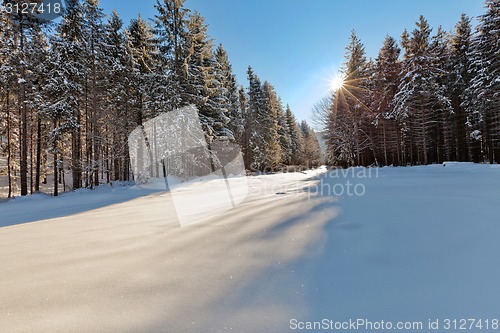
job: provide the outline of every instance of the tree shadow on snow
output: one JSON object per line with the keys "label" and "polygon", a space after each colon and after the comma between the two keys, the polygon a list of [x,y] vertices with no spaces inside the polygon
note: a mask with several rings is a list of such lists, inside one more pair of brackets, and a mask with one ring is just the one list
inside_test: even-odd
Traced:
{"label": "tree shadow on snow", "polygon": [[164,192],[160,190],[146,189],[131,187],[118,187],[116,191],[100,191],[82,190],[75,192],[64,193],[57,197],[50,196],[45,194],[36,194],[25,197],[17,197],[6,202],[0,203],[0,227],[3,227],[32,222],[63,217],[98,209],[103,207],[122,203],[141,197]]}

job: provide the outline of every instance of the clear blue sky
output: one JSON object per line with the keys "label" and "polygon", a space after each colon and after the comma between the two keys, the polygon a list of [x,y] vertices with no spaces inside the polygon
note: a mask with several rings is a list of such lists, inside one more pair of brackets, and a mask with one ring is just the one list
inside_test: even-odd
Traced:
{"label": "clear blue sky", "polygon": [[[246,74],[247,66],[251,65],[262,80],[267,80],[274,85],[283,102],[290,105],[298,119],[309,120],[312,106],[322,97],[328,94],[329,78],[334,76],[344,60],[345,49],[351,30],[355,29],[366,48],[367,57],[375,58],[387,33],[399,39],[404,27],[411,31],[420,14],[424,15],[435,31],[438,25],[442,25],[446,31],[451,31],[463,12],[472,17],[484,14],[483,0],[274,0],[186,0],[185,6],[190,9],[199,11],[205,18],[209,27],[208,31],[216,44],[222,43],[228,53],[239,83],[247,87]],[[113,9],[117,10],[126,24],[140,13],[143,18],[151,18],[155,15],[154,0],[127,1],[123,0],[101,0],[101,5],[108,14]]]}

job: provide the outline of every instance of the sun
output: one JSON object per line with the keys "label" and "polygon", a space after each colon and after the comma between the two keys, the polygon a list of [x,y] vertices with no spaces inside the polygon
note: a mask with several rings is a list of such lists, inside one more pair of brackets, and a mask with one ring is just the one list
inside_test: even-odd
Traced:
{"label": "sun", "polygon": [[343,87],[344,81],[344,79],[340,76],[335,76],[330,82],[330,87],[332,91],[336,91]]}

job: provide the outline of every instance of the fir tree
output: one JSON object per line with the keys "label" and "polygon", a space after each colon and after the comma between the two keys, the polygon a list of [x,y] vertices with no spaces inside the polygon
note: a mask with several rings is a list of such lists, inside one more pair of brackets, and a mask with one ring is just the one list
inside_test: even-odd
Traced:
{"label": "fir tree", "polygon": [[377,138],[379,142],[377,146],[382,148],[381,154],[385,165],[402,163],[400,151],[401,141],[401,125],[396,117],[393,116],[392,109],[395,95],[396,95],[400,81],[401,65],[399,59],[400,50],[394,37],[387,36],[375,62],[375,70],[373,78],[373,90],[374,94],[373,109],[376,114],[376,125],[380,134]]}
{"label": "fir tree", "polygon": [[215,63],[215,81],[217,89],[216,95],[218,96],[219,109],[226,110],[229,121],[228,126],[230,131],[231,139],[237,142],[240,142],[244,129],[243,118],[240,107],[239,98],[239,94],[235,76],[232,71],[232,67],[229,61],[228,55],[221,44],[219,44],[214,53]]}
{"label": "fir tree", "polygon": [[365,56],[364,46],[353,30],[351,37],[350,42],[346,48],[346,59],[344,73],[344,85],[335,95],[332,112],[330,116],[327,137],[327,157],[330,163],[345,165],[364,164],[363,161],[367,159],[368,152],[373,149],[373,141],[369,134],[372,121],[368,105],[370,96],[368,84],[369,68],[370,65]]}
{"label": "fir tree", "polygon": [[[455,137],[456,159],[460,161],[469,161],[473,154],[472,151],[469,126],[466,126],[467,121],[466,114],[463,104],[465,96],[465,90],[470,85],[471,77],[469,73],[470,64],[468,54],[470,52],[471,34],[471,19],[466,15],[462,13],[460,21],[455,25],[455,32],[451,37],[451,43],[450,47],[451,57],[451,100],[453,111],[452,125],[455,131]],[[475,155],[479,155],[476,151]]]}
{"label": "fir tree", "polygon": [[291,154],[290,163],[293,165],[300,165],[302,158],[303,143],[301,131],[300,130],[295,117],[290,108],[288,104],[285,112],[286,124],[286,128],[288,132],[290,139],[290,144]]}
{"label": "fir tree", "polygon": [[405,139],[409,157],[410,163],[422,163],[427,164],[441,159],[437,137],[439,129],[437,125],[439,121],[440,113],[449,112],[450,108],[449,100],[443,93],[442,86],[438,79],[442,71],[437,65],[435,53],[432,52],[430,35],[432,30],[422,15],[416,24],[417,28],[413,30],[411,36],[405,31],[402,36],[402,45],[405,50],[405,57],[403,64],[402,80],[395,98],[394,115],[403,121],[404,126],[403,130],[406,135]]}
{"label": "fir tree", "polygon": [[187,102],[183,100],[183,87],[185,87],[187,75],[185,64],[187,53],[186,45],[187,41],[187,23],[189,10],[183,7],[184,0],[165,0],[161,1],[157,1],[155,7],[158,12],[153,20],[154,24],[154,31],[159,49],[155,81],[157,82],[154,92],[154,100],[158,103],[154,106],[158,112],[172,110],[184,106]]}
{"label": "fir tree", "polygon": [[322,157],[321,148],[315,132],[304,120],[300,124],[300,128],[302,136],[303,143],[302,158],[302,165],[303,165],[309,168],[315,168],[320,166],[322,162]]}
{"label": "fir tree", "polygon": [[471,134],[472,140],[480,141],[483,148],[483,154],[491,163],[500,159],[500,152],[499,148],[500,136],[500,119],[498,110],[500,109],[500,79],[500,55],[499,51],[500,47],[500,2],[493,0],[485,0],[487,12],[479,17],[479,24],[476,29],[476,32],[472,38],[471,47],[469,54],[470,62],[469,71],[473,76],[469,86],[466,90],[466,99],[463,104],[465,105],[467,111],[468,123],[471,128]]}

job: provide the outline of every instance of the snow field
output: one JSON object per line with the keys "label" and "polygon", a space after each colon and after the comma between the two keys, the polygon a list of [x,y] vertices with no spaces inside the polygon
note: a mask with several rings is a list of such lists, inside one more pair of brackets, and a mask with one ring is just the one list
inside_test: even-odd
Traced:
{"label": "snow field", "polygon": [[[293,332],[290,320],[313,321],[327,318],[338,321],[361,318],[373,321],[420,321],[468,318],[487,319],[498,318],[500,286],[498,261],[500,230],[500,168],[495,165],[477,165],[465,163],[448,163],[441,165],[401,168],[385,167],[369,177],[362,177],[362,167],[346,174],[313,172],[248,177],[248,196],[241,204],[223,214],[197,224],[180,227],[171,194],[152,189],[129,187],[103,188],[96,192],[84,191],[55,198],[14,200],[0,205],[1,226],[0,233],[0,320],[4,331],[98,332]],[[364,195],[338,196],[326,189],[348,181],[365,186]],[[186,198],[201,183],[182,187]]]}

